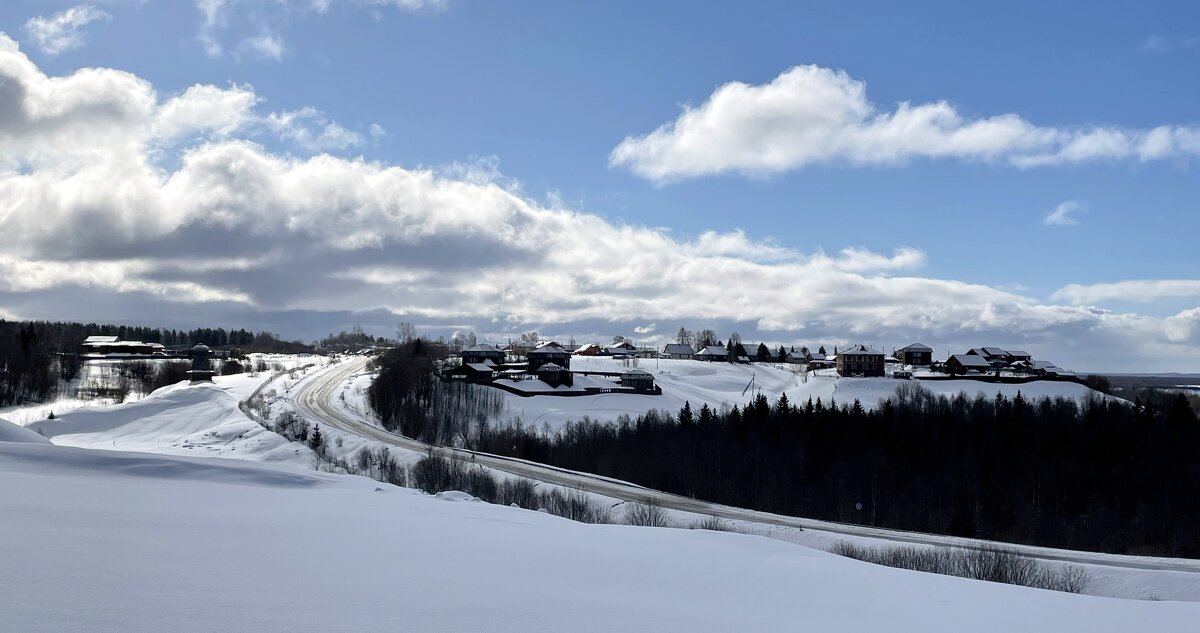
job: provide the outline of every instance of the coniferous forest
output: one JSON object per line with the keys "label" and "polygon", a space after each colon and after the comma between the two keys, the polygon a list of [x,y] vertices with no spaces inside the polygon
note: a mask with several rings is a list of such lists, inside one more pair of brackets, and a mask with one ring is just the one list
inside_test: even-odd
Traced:
{"label": "coniferous forest", "polygon": [[[744,406],[717,411],[688,405],[676,414],[653,412],[613,424],[582,420],[550,435],[524,426],[481,423],[467,429],[462,418],[445,417],[445,429],[424,405],[436,390],[432,352],[403,346],[381,358],[381,374],[371,388],[370,400],[388,427],[413,437],[422,437],[634,482],[648,487],[729,505],[797,516],[907,530],[1083,550],[1183,557],[1200,557],[1200,425],[1185,396],[1157,394],[1128,404],[1116,399],[1075,400],[936,396],[910,382],[879,407],[870,410],[859,403],[769,401],[761,395]],[[484,398],[491,388],[464,384],[468,398]]]}
{"label": "coniferous forest", "polygon": [[1084,550],[1189,557],[1200,557],[1200,423],[1182,395],[1164,405],[1097,400],[1080,405],[1074,400],[943,397],[910,386],[874,411],[855,403],[788,402],[785,396],[773,403],[760,396],[742,408],[719,412],[687,406],[675,417],[653,413],[614,425],[591,422],[574,423],[552,437],[521,428],[482,428],[474,445],[481,450],[632,481],[649,487],[716,502],[784,514],[908,530]]}

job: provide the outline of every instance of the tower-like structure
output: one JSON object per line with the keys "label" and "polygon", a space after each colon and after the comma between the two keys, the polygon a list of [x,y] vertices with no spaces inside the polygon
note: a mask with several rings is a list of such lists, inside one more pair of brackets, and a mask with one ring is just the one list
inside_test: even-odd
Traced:
{"label": "tower-like structure", "polygon": [[187,372],[189,376],[191,384],[206,382],[212,382],[213,371],[210,362],[211,352],[210,348],[202,344],[198,344],[191,349],[191,369]]}

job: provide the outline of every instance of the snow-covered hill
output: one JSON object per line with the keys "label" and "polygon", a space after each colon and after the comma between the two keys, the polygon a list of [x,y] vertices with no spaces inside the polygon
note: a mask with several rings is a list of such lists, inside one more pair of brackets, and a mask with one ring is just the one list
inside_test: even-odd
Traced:
{"label": "snow-covered hill", "polygon": [[214,384],[189,385],[185,382],[163,388],[136,402],[100,407],[82,407],[63,414],[54,419],[32,423],[27,428],[51,439],[57,445],[182,455],[196,454],[264,461],[282,461],[303,467],[312,465],[315,457],[308,449],[267,430],[244,414],[238,407],[238,402],[266,380],[270,375],[251,375],[218,376]]}
{"label": "snow-covered hill", "polygon": [[[794,403],[820,398],[826,405],[832,399],[847,405],[857,398],[865,408],[873,408],[882,400],[893,395],[898,385],[916,383],[933,393],[949,395],[965,392],[970,395],[982,393],[990,397],[999,392],[1011,397],[1020,392],[1027,398],[1064,397],[1082,400],[1090,396],[1105,397],[1077,383],[1040,381],[1019,385],[1000,385],[968,380],[926,381],[902,381],[889,378],[841,378],[828,369],[815,376],[795,372],[795,366],[768,364],[745,365],[684,360],[639,360],[637,367],[652,373],[663,394],[656,396],[617,393],[580,397],[522,397],[504,392],[505,403],[504,420],[519,419],[528,426],[557,428],[566,422],[587,416],[597,420],[612,420],[623,414],[635,416],[654,408],[675,413],[688,401],[695,410],[704,404],[715,407],[745,403],[759,392],[773,401],[785,392]],[[571,360],[571,370],[619,372],[633,368],[627,362],[607,357],[577,357]]]}
{"label": "snow-covered hill", "polygon": [[774,630],[959,632],[1184,631],[1200,620],[1200,604],[1121,600],[1066,594],[883,568],[760,537],[702,531],[586,525],[540,513],[461,500],[461,495],[430,496],[356,477],[319,474],[279,465],[0,442],[0,531],[0,561],[0,630],[30,632],[81,630],[92,632],[324,631],[687,631]]}

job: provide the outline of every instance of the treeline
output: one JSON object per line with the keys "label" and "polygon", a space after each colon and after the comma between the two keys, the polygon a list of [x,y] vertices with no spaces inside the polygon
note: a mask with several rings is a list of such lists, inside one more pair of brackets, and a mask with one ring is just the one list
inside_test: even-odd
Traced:
{"label": "treeline", "polygon": [[788,402],[785,396],[773,404],[761,395],[745,406],[721,411],[685,406],[676,417],[654,412],[613,425],[587,421],[571,424],[552,436],[519,427],[480,429],[472,448],[626,480],[654,488],[725,504],[783,514],[900,529],[1036,545],[1108,552],[1190,557],[1200,556],[1200,427],[1184,397],[1175,398],[1166,406],[1140,402],[1130,406],[1099,398],[1082,404],[1066,399],[941,397],[912,385],[874,411],[857,403]]}
{"label": "treeline", "polygon": [[253,334],[243,329],[205,328],[182,330],[133,326],[86,324],[74,322],[17,322],[0,320],[0,407],[32,401],[42,401],[54,396],[79,375],[81,367],[80,351],[85,338],[96,335],[116,336],[122,339],[163,344],[168,347],[188,347],[200,343],[215,347],[236,347],[245,352],[295,353],[311,351],[311,347],[297,341],[287,342],[268,332]]}
{"label": "treeline", "polygon": [[368,401],[386,429],[430,443],[444,445],[466,445],[474,441],[480,427],[485,426],[488,419],[498,417],[503,409],[503,396],[498,390],[460,382],[445,382],[437,376],[437,365],[448,355],[445,346],[430,343],[418,338],[389,350],[375,362],[381,371],[368,390]]}

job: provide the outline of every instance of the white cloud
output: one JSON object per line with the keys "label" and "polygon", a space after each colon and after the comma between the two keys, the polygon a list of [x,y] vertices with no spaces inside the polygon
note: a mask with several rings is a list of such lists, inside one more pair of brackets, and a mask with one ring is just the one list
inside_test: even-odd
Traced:
{"label": "white cloud", "polygon": [[265,121],[267,126],[277,132],[282,138],[310,151],[343,150],[364,144],[361,135],[345,128],[335,122],[330,121],[320,112],[311,108],[270,114]]}
{"label": "white cloud", "polygon": [[95,21],[107,21],[112,18],[108,13],[92,5],[81,4],[46,17],[38,16],[29,19],[25,25],[26,32],[31,40],[47,54],[54,55],[84,46],[85,41],[83,28]]}
{"label": "white cloud", "polygon": [[215,58],[224,55],[226,48],[222,41],[227,32],[258,33],[252,36],[244,36],[234,51],[247,51],[265,60],[280,61],[286,49],[281,36],[270,28],[287,23],[292,15],[323,14],[336,4],[376,11],[385,7],[408,12],[424,12],[437,11],[447,6],[448,0],[192,0],[202,17],[197,39],[208,55]]}
{"label": "white cloud", "polygon": [[1064,301],[1077,305],[1096,305],[1111,301],[1137,302],[1142,303],[1173,299],[1200,297],[1200,280],[1180,279],[1168,280],[1131,280],[1087,285],[1079,284],[1071,284],[1058,289],[1051,296],[1051,300]]}
{"label": "white cloud", "polygon": [[268,59],[276,61],[280,61],[285,51],[283,40],[279,35],[268,32],[264,32],[256,36],[244,39],[241,47],[254,53],[263,59]]}
{"label": "white cloud", "polygon": [[1050,213],[1043,218],[1043,224],[1055,226],[1070,226],[1077,225],[1078,221],[1074,214],[1081,211],[1084,208],[1082,204],[1076,201],[1066,201],[1061,203]]}
{"label": "white cloud", "polygon": [[1170,342],[1196,345],[1200,343],[1200,307],[1182,311],[1166,319],[1163,326],[1166,337]]}
{"label": "white cloud", "polygon": [[703,105],[685,108],[678,118],[645,135],[627,137],[610,154],[611,165],[627,167],[648,180],[663,181],[721,173],[772,174],[820,163],[842,163],[858,165],[892,165],[916,158],[945,158],[1007,162],[1021,168],[1102,159],[1155,160],[1171,156],[1200,154],[1200,128],[1164,126],[1144,131],[1106,127],[1070,129],[1039,127],[1012,113],[983,118],[967,118],[945,101],[921,104],[901,103],[892,111],[881,111],[866,98],[866,84],[841,71],[811,65],[793,67],[766,84],[752,85],[734,81],[718,87]]}
{"label": "white cloud", "polygon": [[923,251],[901,247],[887,254],[849,245],[835,254],[807,253],[737,231],[676,235],[664,229],[613,223],[599,216],[530,199],[489,158],[433,170],[313,153],[274,153],[253,139],[265,131],[336,145],[348,142],[315,110],[263,115],[256,110],[260,99],[248,86],[195,86],[166,99],[136,75],[109,69],[87,69],[48,78],[6,37],[0,34],[0,82],[19,89],[1,92],[0,147],[0,303],[23,315],[89,319],[94,302],[110,296],[109,317],[181,321],[202,308],[210,318],[226,318],[233,305],[243,313],[378,311],[456,327],[552,329],[563,332],[615,323],[613,330],[627,332],[646,325],[718,327],[772,340],[920,340],[939,345],[1011,344],[1049,350],[1063,364],[1117,346],[1128,350],[1127,367],[1188,358],[1200,353],[1183,316],[1172,321],[1069,305],[1052,305],[985,285],[915,275],[927,260]]}

